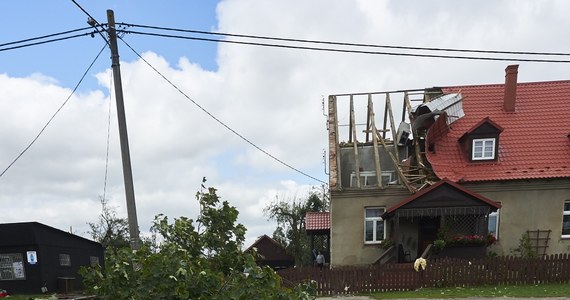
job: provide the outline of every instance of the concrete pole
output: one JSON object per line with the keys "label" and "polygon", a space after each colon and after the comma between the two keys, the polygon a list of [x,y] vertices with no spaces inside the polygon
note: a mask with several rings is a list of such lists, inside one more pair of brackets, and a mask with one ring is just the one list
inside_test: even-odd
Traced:
{"label": "concrete pole", "polygon": [[123,96],[118,50],[114,16],[113,10],[107,10],[109,42],[111,53],[113,77],[114,81],[118,120],[124,180],[128,218],[129,229],[131,248],[137,251],[140,247],[139,231],[137,217],[133,182],[129,148]]}

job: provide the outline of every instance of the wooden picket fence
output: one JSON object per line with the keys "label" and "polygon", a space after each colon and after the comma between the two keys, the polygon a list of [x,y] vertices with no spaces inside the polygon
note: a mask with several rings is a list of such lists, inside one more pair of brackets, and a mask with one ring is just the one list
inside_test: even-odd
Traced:
{"label": "wooden picket fence", "polygon": [[278,272],[286,286],[292,286],[304,282],[315,281],[318,295],[347,294],[363,292],[397,291],[402,290],[413,290],[424,287],[460,287],[486,285],[512,285],[554,283],[570,283],[570,255],[566,253],[547,256],[538,258],[502,257],[470,260],[444,258],[428,260],[426,271],[416,272],[413,267],[413,263],[327,268],[320,269],[315,267],[283,269]]}

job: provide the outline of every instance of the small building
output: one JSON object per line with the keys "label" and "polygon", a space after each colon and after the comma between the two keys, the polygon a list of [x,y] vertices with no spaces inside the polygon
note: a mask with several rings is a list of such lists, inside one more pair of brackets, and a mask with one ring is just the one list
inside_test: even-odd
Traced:
{"label": "small building", "polygon": [[275,270],[283,269],[294,266],[294,260],[293,256],[287,253],[285,248],[280,244],[276,241],[267,235],[263,235],[256,240],[252,245],[245,250],[245,252],[251,252],[255,248],[258,255],[256,262],[260,265],[265,265],[269,266]]}
{"label": "small building", "polygon": [[330,262],[330,214],[327,210],[327,212],[307,212],[305,218],[305,229],[307,234],[309,238],[309,246],[312,252],[313,260],[315,260],[318,252],[321,252],[325,258],[325,262]]}
{"label": "small building", "polygon": [[57,292],[66,293],[83,288],[82,279],[78,272],[81,266],[103,265],[104,259],[104,249],[101,244],[79,236],[36,222],[26,222],[24,223],[10,223],[0,224],[0,288],[7,290],[10,294],[25,293]]}

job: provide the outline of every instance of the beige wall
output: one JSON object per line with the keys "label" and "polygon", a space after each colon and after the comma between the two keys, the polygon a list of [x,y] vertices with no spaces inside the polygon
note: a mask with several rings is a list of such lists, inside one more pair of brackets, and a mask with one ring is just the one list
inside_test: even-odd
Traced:
{"label": "beige wall", "polygon": [[517,248],[522,234],[529,230],[552,230],[546,253],[550,254],[570,252],[570,239],[561,239],[563,208],[564,200],[570,200],[570,180],[551,180],[531,183],[527,182],[516,182],[500,184],[490,184],[483,186],[465,185],[465,187],[495,201],[501,202],[502,206],[499,216],[499,240],[490,250],[500,255],[510,255],[513,249]]}
{"label": "beige wall", "polygon": [[[570,180],[552,180],[532,183],[526,182],[489,183],[463,186],[490,199],[501,203],[503,207],[500,212],[499,221],[499,241],[490,249],[500,255],[507,255],[518,246],[521,235],[528,230],[552,230],[547,250],[547,254],[570,252],[570,239],[561,239],[563,205],[565,200],[570,200]],[[352,265],[373,263],[381,254],[381,250],[378,245],[364,245],[364,208],[376,206],[387,208],[398,203],[411,194],[406,189],[391,186],[384,190],[380,189],[332,191],[331,204],[331,265]],[[414,234],[412,229],[400,228],[409,233],[408,237]],[[409,249],[412,255],[412,259],[416,257],[415,249]]]}
{"label": "beige wall", "polygon": [[374,245],[364,244],[364,207],[382,207],[387,208],[399,202],[406,197],[410,196],[409,190],[398,187],[390,187],[384,190],[375,189],[367,190],[357,190],[338,192],[332,192],[331,203],[331,221],[332,225],[331,234],[331,265],[347,265],[370,264],[374,262],[380,256],[381,252],[379,245]]}

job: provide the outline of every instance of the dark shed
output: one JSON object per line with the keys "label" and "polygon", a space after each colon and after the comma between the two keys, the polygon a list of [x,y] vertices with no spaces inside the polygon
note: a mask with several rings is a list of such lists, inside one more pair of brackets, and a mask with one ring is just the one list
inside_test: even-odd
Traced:
{"label": "dark shed", "polygon": [[0,224],[0,288],[7,290],[10,294],[23,293],[41,293],[44,286],[48,292],[68,293],[75,289],[82,289],[82,279],[78,272],[81,266],[90,266],[96,264],[104,265],[104,249],[101,244],[79,236],[36,222],[27,222],[25,223],[12,223]]}
{"label": "dark shed", "polygon": [[276,241],[268,236],[267,235],[263,235],[256,240],[252,245],[245,250],[245,252],[250,252],[255,248],[258,254],[257,263],[260,265],[266,265],[271,267],[275,270],[283,269],[290,267],[294,265],[294,259],[292,255],[288,254],[285,248]]}

